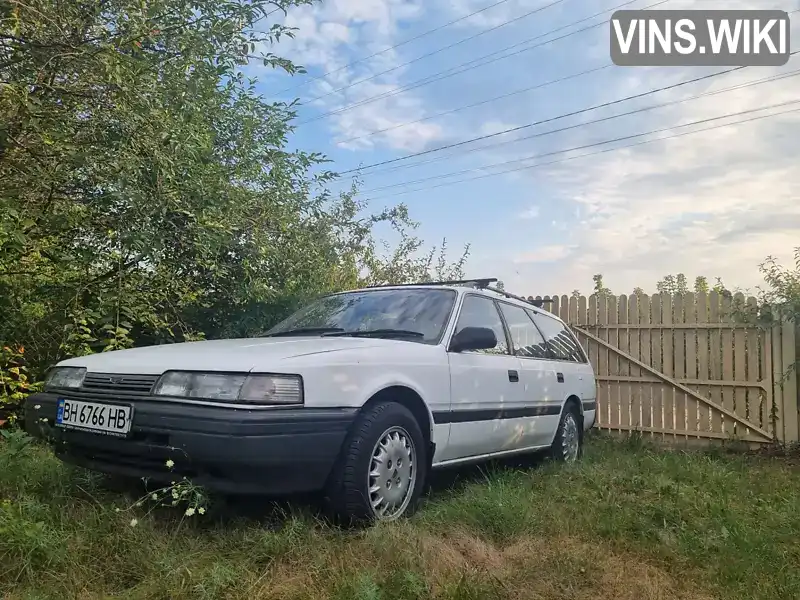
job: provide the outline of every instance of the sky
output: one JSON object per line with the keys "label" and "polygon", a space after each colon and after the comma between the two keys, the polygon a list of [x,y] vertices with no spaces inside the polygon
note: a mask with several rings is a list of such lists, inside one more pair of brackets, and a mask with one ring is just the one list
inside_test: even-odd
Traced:
{"label": "sky", "polygon": [[[467,277],[499,277],[509,291],[527,295],[590,293],[593,273],[603,273],[606,286],[619,295],[640,286],[649,293],[666,273],[722,278],[728,288],[755,291],[763,281],[758,267],[768,255],[790,264],[793,248],[800,245],[800,104],[777,106],[800,98],[800,57],[793,57],[784,67],[750,67],[715,76],[727,67],[617,67],[610,60],[608,20],[616,8],[648,8],[659,0],[328,0],[271,15],[264,28],[277,21],[298,30],[268,50],[304,66],[308,73],[292,76],[251,63],[246,70],[266,100],[300,100],[291,146],[328,155],[331,169],[343,174],[332,190],[346,190],[357,175],[361,196],[373,211],[403,202],[420,226],[416,233],[430,246],[446,239],[452,260],[470,243]],[[800,0],[666,0],[654,8],[799,9]],[[800,12],[792,16],[792,49],[800,48]],[[654,93],[647,92],[709,75],[713,77]],[[639,93],[645,96],[595,108]],[[475,137],[493,134],[488,140],[469,142]]]}

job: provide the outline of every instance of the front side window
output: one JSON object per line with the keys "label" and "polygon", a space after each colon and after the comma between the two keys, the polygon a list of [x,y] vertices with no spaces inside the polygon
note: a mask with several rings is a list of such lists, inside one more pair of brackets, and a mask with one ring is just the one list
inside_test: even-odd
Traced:
{"label": "front side window", "polygon": [[517,356],[532,358],[548,358],[546,342],[524,309],[501,301],[500,306],[511,336],[514,352]]}
{"label": "front side window", "polygon": [[312,335],[353,336],[369,336],[394,337],[434,344],[439,342],[450,315],[457,296],[456,291],[443,289],[403,289],[393,288],[348,292],[323,297],[295,313],[266,332],[264,336]]}
{"label": "front side window", "polygon": [[489,328],[493,330],[498,342],[494,348],[469,351],[486,354],[509,354],[508,346],[502,321],[493,300],[483,297],[468,294],[464,299],[455,329],[454,335],[466,327],[478,327]]}
{"label": "front side window", "polygon": [[549,348],[551,358],[558,360],[577,362],[586,362],[581,349],[574,337],[560,321],[539,313],[533,313],[532,318],[544,336]]}

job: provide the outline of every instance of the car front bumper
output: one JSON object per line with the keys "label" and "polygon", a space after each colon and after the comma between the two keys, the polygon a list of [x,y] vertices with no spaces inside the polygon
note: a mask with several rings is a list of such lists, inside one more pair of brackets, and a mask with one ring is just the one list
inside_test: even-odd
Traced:
{"label": "car front bumper", "polygon": [[[82,400],[80,393],[38,393],[29,397],[25,404],[25,429],[32,435],[50,440],[58,457],[65,462],[108,474],[147,479],[164,484],[187,477],[195,484],[223,493],[247,493],[277,495],[316,491],[323,488],[350,427],[357,414],[357,409],[343,408],[326,409],[314,408],[238,409],[220,406],[193,405],[165,400],[142,398],[108,397],[107,402],[130,404],[135,408],[129,437],[120,438],[84,431],[68,430],[55,426],[58,398]],[[171,469],[167,467],[167,461],[174,463]]]}

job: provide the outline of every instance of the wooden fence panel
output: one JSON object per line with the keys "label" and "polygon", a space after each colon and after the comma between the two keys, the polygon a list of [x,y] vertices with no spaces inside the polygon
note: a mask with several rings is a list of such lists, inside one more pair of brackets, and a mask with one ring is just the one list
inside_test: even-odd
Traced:
{"label": "wooden fence panel", "polygon": [[783,375],[796,360],[798,341],[794,325],[789,322],[768,331],[737,322],[734,313],[739,307],[757,308],[756,298],[712,292],[708,294],[605,296],[576,297],[552,296],[551,311],[573,326],[595,370],[598,382],[598,423],[600,427],[620,431],[640,430],[657,439],[688,442],[736,439],[755,444],[798,441],[800,437],[796,373],[787,379]]}
{"label": "wooden fence panel", "polygon": [[[733,358],[733,379],[738,382],[747,382],[746,370],[747,354],[747,331],[743,328],[736,328],[733,332],[733,342],[732,346]],[[735,412],[746,420],[749,419],[749,413],[747,405],[747,395],[748,387],[739,385],[733,388],[733,403]],[[734,296],[733,303],[734,307],[745,306],[745,298],[742,293],[738,293]],[[749,430],[745,430],[745,435],[749,435]],[[738,434],[738,427],[736,431]]]}
{"label": "wooden fence panel", "polygon": [[[630,355],[636,358],[640,358],[640,343],[638,326],[640,322],[639,302],[639,298],[635,293],[629,297],[628,302],[629,307],[628,314],[628,324],[635,325],[634,329],[627,329],[628,342]],[[631,382],[630,407],[630,416],[629,427],[635,427],[641,426],[641,385]],[[626,361],[629,366],[629,376],[632,378],[638,378],[642,376],[642,372],[638,366],[630,361]]]}
{"label": "wooden fence panel", "polygon": [[[650,334],[649,326],[651,318],[651,313],[650,298],[646,295],[640,296],[640,325],[642,329],[638,330],[639,344],[639,358],[642,363],[647,364],[651,364],[651,357]],[[647,428],[651,427],[652,390],[652,384],[641,385],[638,420],[639,427],[643,428]],[[641,375],[645,377],[646,373],[640,369]]]}
{"label": "wooden fence panel", "polygon": [[[715,327],[709,330],[709,361],[710,371],[707,379],[711,381],[719,381],[722,376],[722,361],[721,330]],[[709,295],[709,323],[716,324],[720,322],[720,314],[719,316],[720,302],[719,293],[713,290]],[[725,435],[724,428],[724,418],[722,413],[718,411],[711,411],[711,431],[718,434]],[[718,385],[710,388],[710,395],[713,402],[719,406],[722,402],[722,391]]]}
{"label": "wooden fence panel", "polygon": [[[665,328],[661,330],[662,360],[661,372],[670,377],[674,377],[674,341],[672,325],[673,321],[673,300],[670,294],[662,294],[662,323]],[[675,387],[668,385],[662,385],[661,396],[662,400],[661,415],[661,426],[665,434],[665,440],[668,432],[675,432],[674,418],[675,396],[674,398]],[[670,437],[674,438],[674,433]]]}
{"label": "wooden fence panel", "polygon": [[[617,376],[620,380],[618,387],[619,425],[623,429],[628,429],[631,424],[631,383],[625,380],[630,380],[630,362],[615,353],[613,363],[612,376]],[[617,331],[618,347],[624,353],[628,353],[630,344],[629,329],[623,327],[629,323],[628,315],[629,299],[623,294],[619,299],[618,312],[615,316],[616,321],[621,325]]]}
{"label": "wooden fence panel", "polygon": [[[660,295],[655,295],[651,297],[650,312],[650,320],[651,328],[649,332],[650,346],[650,365],[656,370],[661,372],[662,362],[661,324],[662,308]],[[663,432],[662,420],[663,400],[663,386],[659,383],[655,385],[651,385],[651,398],[649,421],[648,425],[652,428],[650,433]]]}
{"label": "wooden fence panel", "polygon": [[[709,379],[710,370],[709,366],[710,358],[709,345],[710,341],[709,336],[709,332],[707,328],[701,328],[696,332],[698,358],[697,365],[698,381]],[[706,325],[709,321],[709,300],[707,294],[701,293],[697,295],[696,301],[697,325]],[[699,406],[699,431],[703,432],[707,432],[711,431],[711,408],[706,404]]]}
{"label": "wooden fence panel", "polygon": [[798,440],[798,409],[797,404],[791,402],[791,398],[796,398],[798,393],[796,364],[795,360],[796,346],[796,330],[793,323],[784,323],[781,329],[781,344],[780,351],[782,371],[779,387],[782,392],[779,397],[781,401],[776,404],[779,421],[777,427],[781,439],[789,442]]}
{"label": "wooden fence panel", "polygon": [[[732,381],[734,378],[733,368],[734,364],[733,359],[734,345],[733,336],[733,331],[729,328],[725,328],[720,330],[721,342],[721,356],[722,364],[721,379],[725,381]],[[734,399],[734,389],[729,386],[722,386],[721,392],[722,396],[722,404],[731,411],[736,411]],[[728,320],[731,312],[731,298],[726,295],[721,298],[721,308],[720,313],[721,321]],[[736,435],[737,433],[736,423],[723,419],[723,432],[727,434]]]}
{"label": "wooden fence panel", "polygon": [[[698,331],[693,327],[697,322],[697,305],[694,294],[685,294],[683,298],[684,322],[688,328],[684,330],[685,352],[685,370],[684,375],[687,380],[699,380],[698,371],[699,360],[698,353]],[[692,397],[686,397],[685,414],[685,424],[687,432],[687,437],[699,438],[701,421],[700,414],[702,404]],[[702,408],[706,408],[704,404]]]}

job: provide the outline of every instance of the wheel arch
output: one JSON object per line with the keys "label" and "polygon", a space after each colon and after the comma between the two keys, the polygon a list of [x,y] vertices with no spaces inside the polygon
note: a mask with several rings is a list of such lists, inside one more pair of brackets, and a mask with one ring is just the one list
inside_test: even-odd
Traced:
{"label": "wheel arch", "polygon": [[[433,442],[433,418],[430,409],[420,394],[409,386],[401,384],[393,384],[385,387],[373,393],[363,405],[360,410],[360,413],[377,403],[389,401],[398,403],[408,409],[419,423],[426,445],[430,446]],[[430,453],[429,461],[432,457],[432,453]]]}
{"label": "wheel arch", "polygon": [[582,401],[576,394],[569,395],[562,406],[562,416],[568,408],[575,408],[579,419],[579,435],[582,441],[583,440],[584,434],[584,429],[583,425],[584,419],[584,413]]}
{"label": "wheel arch", "polygon": [[583,419],[583,405],[580,399],[576,394],[572,394],[566,398],[562,407],[562,414],[568,407],[572,407],[574,406],[580,418]]}

